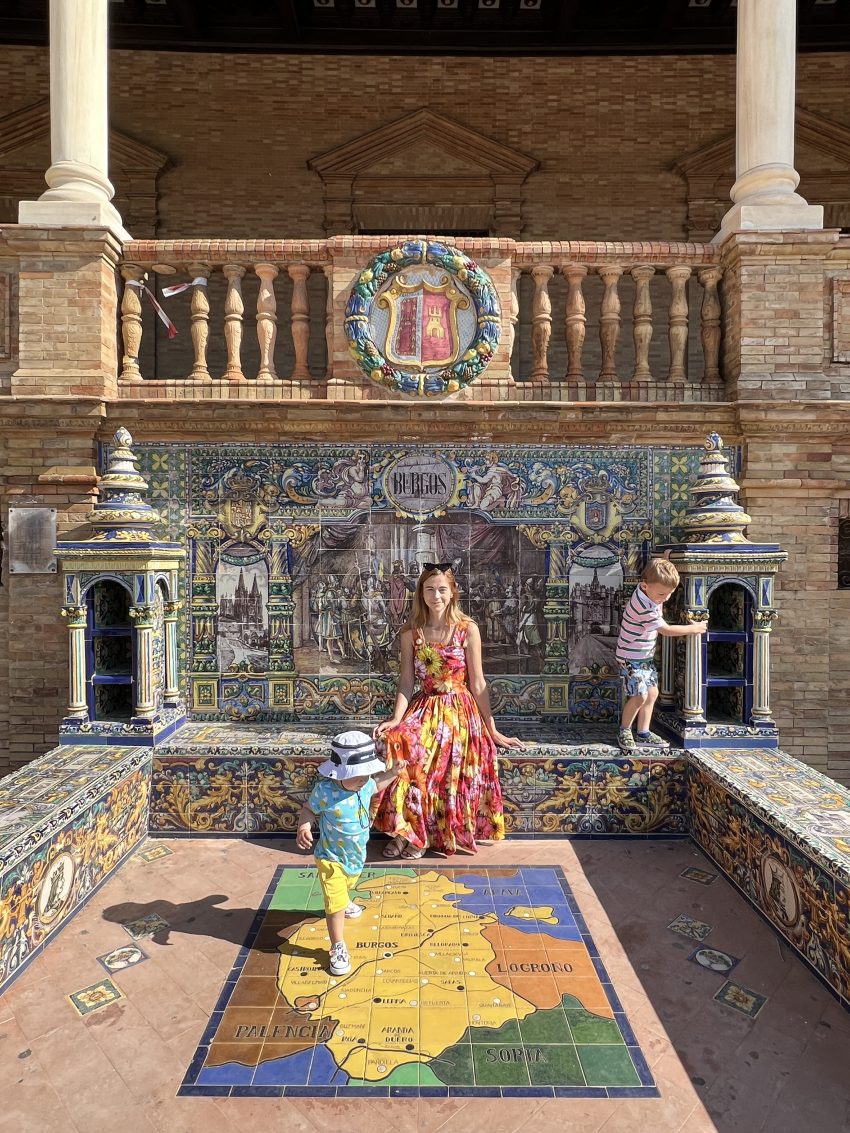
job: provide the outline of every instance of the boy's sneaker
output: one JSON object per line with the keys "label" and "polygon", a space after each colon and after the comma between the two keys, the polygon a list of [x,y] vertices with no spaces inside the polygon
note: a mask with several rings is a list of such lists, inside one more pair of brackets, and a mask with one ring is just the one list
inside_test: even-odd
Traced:
{"label": "boy's sneaker", "polygon": [[351,903],[344,909],[344,916],[348,919],[355,919],[361,916],[364,910],[363,907],[356,903]]}
{"label": "boy's sneaker", "polygon": [[617,744],[621,751],[626,752],[630,752],[634,751],[636,747],[635,740],[630,727],[628,728],[620,728],[617,737]]}
{"label": "boy's sneaker", "polygon": [[351,969],[350,956],[343,941],[332,945],[330,952],[329,970],[331,975],[340,976],[350,973]]}
{"label": "boy's sneaker", "polygon": [[655,746],[664,747],[668,746],[667,742],[652,732],[637,732],[635,737],[638,745],[643,746]]}

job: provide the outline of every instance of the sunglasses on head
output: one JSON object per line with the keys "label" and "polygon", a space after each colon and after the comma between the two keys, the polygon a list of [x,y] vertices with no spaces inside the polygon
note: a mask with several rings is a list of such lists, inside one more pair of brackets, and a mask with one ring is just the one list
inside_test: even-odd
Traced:
{"label": "sunglasses on head", "polygon": [[450,562],[437,563],[429,562],[425,562],[422,568],[426,571],[436,570],[445,573],[446,571],[453,570],[452,563]]}

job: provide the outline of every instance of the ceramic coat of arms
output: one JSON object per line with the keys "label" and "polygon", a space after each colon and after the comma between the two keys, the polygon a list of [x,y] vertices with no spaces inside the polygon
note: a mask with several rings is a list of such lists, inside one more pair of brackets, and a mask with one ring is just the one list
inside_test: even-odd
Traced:
{"label": "ceramic coat of arms", "polygon": [[351,354],[368,377],[388,389],[412,396],[442,396],[465,388],[483,372],[498,348],[501,326],[500,303],[490,275],[458,249],[435,241],[407,241],[374,257],[353,283],[346,311],[345,326]]}

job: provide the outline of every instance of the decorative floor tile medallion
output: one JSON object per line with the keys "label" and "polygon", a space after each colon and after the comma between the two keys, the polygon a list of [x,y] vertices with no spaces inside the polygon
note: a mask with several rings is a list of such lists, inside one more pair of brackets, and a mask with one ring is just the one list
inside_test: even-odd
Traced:
{"label": "decorative floor tile medallion", "polygon": [[681,935],[697,941],[705,940],[712,931],[712,926],[706,923],[695,919],[685,914],[682,914],[677,917],[667,927],[671,930]]}
{"label": "decorative floor tile medallion", "polygon": [[328,940],[315,868],[279,867],[239,956],[181,1087],[181,1094],[307,1096],[658,1096],[657,1088],[560,868],[554,867],[453,867],[441,866],[368,866],[355,893],[364,914],[346,922],[346,941],[353,961],[351,974],[333,979],[328,975]]}
{"label": "decorative floor tile medallion", "polygon": [[110,978],[106,978],[96,983],[71,994],[67,997],[77,1012],[83,1016],[118,999],[123,998],[123,994]]}
{"label": "decorative floor tile medallion", "polygon": [[689,955],[687,959],[709,970],[723,974],[728,974],[741,960],[715,948],[701,947]]}
{"label": "decorative floor tile medallion", "polygon": [[157,914],[150,913],[136,920],[124,922],[122,926],[132,939],[136,940],[154,936],[157,933],[169,929],[169,923]]}
{"label": "decorative floor tile medallion", "polygon": [[679,874],[682,877],[696,882],[703,885],[710,885],[717,879],[718,875],[716,872],[709,871],[695,867],[688,867]]}
{"label": "decorative floor tile medallion", "polygon": [[757,1016],[766,1002],[767,997],[728,980],[716,993],[713,998],[723,1004],[752,1018]]}
{"label": "decorative floor tile medallion", "polygon": [[107,954],[95,958],[108,973],[114,973],[136,965],[147,959],[147,955],[136,945],[127,945],[115,949]]}
{"label": "decorative floor tile medallion", "polygon": [[135,855],[140,859],[149,863],[159,859],[173,854],[173,850],[161,843],[157,843],[147,846]]}

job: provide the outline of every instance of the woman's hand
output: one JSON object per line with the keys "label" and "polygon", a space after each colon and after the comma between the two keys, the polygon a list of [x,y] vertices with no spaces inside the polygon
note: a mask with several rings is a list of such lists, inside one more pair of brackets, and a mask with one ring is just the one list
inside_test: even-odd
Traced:
{"label": "woman's hand", "polygon": [[387,731],[397,727],[401,722],[401,718],[391,717],[379,723],[373,730],[372,735],[373,739],[377,739]]}
{"label": "woman's hand", "polygon": [[517,737],[508,737],[497,731],[493,731],[490,736],[498,748],[511,748],[525,750],[526,744]]}
{"label": "woman's hand", "polygon": [[299,826],[296,839],[296,844],[299,849],[304,850],[308,850],[312,848],[313,844],[313,836],[310,822],[305,822]]}

